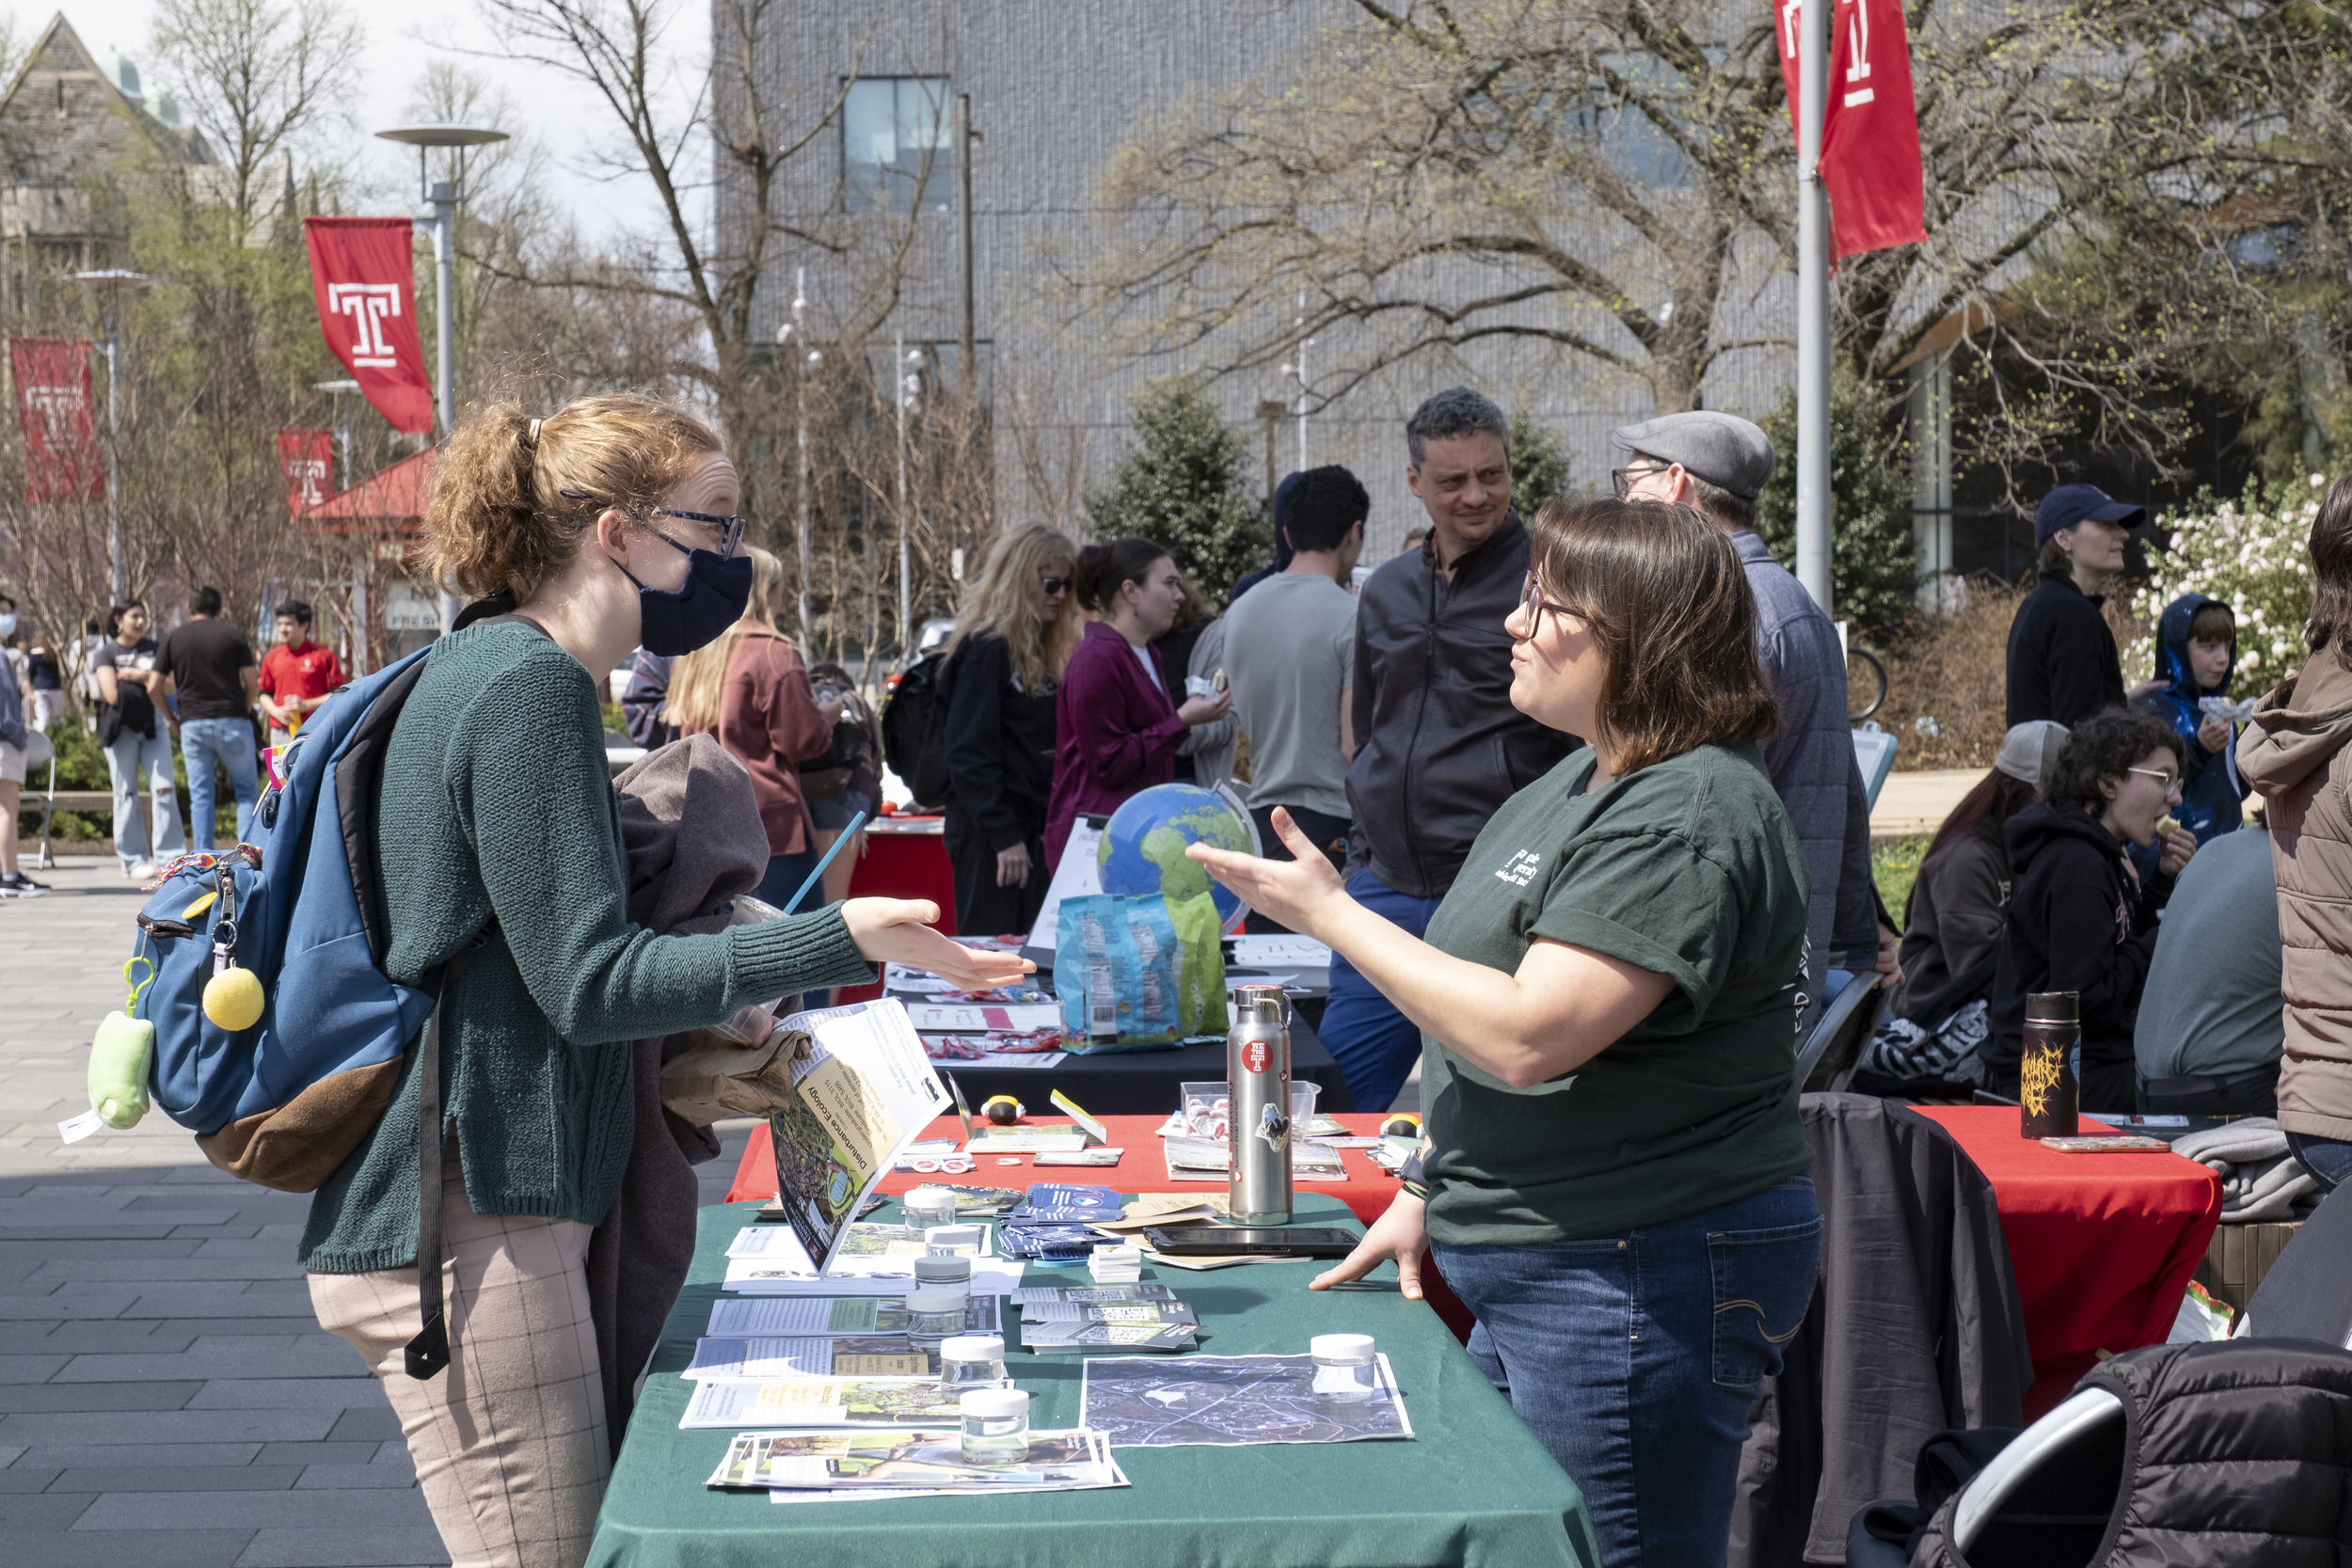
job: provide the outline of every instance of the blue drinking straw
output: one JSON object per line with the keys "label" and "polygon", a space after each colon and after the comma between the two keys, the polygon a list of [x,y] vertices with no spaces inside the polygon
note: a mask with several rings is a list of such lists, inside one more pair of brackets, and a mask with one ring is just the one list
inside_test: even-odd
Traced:
{"label": "blue drinking straw", "polygon": [[819,881],[832,861],[853,838],[867,818],[867,813],[862,810],[854,816],[850,823],[794,895],[782,912],[788,915],[797,908],[801,901]]}

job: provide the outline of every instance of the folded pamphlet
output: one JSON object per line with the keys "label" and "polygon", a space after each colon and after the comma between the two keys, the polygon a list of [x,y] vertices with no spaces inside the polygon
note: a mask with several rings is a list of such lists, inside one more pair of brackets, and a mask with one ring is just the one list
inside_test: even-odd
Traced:
{"label": "folded pamphlet", "polygon": [[694,1359],[680,1375],[691,1381],[717,1380],[761,1382],[795,1378],[937,1377],[940,1370],[935,1354],[901,1335],[892,1336],[787,1338],[705,1338],[698,1340]]}
{"label": "folded pamphlet", "polygon": [[1009,1381],[948,1385],[935,1379],[820,1377],[749,1382],[699,1380],[678,1426],[683,1430],[751,1425],[803,1428],[913,1427],[961,1421],[959,1400],[975,1387],[1010,1387]]}
{"label": "folded pamphlet", "polygon": [[[895,1294],[845,1297],[723,1297],[713,1302],[706,1335],[714,1338],[760,1338],[904,1335],[911,1322],[902,1298]],[[964,1333],[995,1333],[1000,1317],[995,1295],[976,1296],[968,1303]]]}
{"label": "folded pamphlet", "polygon": [[885,1496],[1090,1489],[1128,1485],[1101,1433],[1080,1430],[1031,1432],[1025,1457],[1008,1465],[977,1465],[963,1459],[960,1429],[882,1433],[746,1432],[738,1434],[706,1485],[715,1488],[759,1488]]}

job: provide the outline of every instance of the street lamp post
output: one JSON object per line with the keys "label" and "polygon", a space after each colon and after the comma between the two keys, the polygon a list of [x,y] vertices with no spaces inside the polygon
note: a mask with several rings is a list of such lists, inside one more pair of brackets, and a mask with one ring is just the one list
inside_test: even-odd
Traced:
{"label": "street lamp post", "polygon": [[[421,198],[435,209],[431,224],[437,270],[437,412],[440,436],[446,440],[454,420],[453,296],[453,293],[454,212],[465,198],[464,183],[467,149],[507,139],[506,132],[451,123],[432,123],[387,128],[374,134],[379,137],[418,148]],[[451,180],[430,181],[426,166],[428,150],[437,147],[451,149]],[[454,594],[444,585],[439,596],[441,632],[452,630],[458,607]]]}
{"label": "street lamp post", "polygon": [[144,287],[154,281],[151,277],[128,269],[115,268],[81,272],[72,275],[74,281],[105,290],[106,331],[103,349],[107,369],[107,490],[109,504],[108,563],[111,602],[121,603],[126,594],[119,462],[119,301],[121,289]]}

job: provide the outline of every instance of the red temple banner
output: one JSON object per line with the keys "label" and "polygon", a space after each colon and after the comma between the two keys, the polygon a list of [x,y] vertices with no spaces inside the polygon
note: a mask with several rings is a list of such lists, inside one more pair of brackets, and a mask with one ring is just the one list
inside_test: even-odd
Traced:
{"label": "red temple banner", "polygon": [[26,456],[27,503],[103,499],[106,490],[103,460],[92,416],[91,342],[88,339],[9,338],[8,342],[11,379]]}
{"label": "red temple banner", "polygon": [[277,438],[279,463],[286,481],[290,518],[297,518],[305,509],[323,503],[331,494],[333,434],[329,429],[279,429]]}
{"label": "red temple banner", "polygon": [[359,385],[361,392],[395,429],[414,433],[429,432],[434,426],[434,397],[424,371],[415,311],[411,222],[408,218],[312,217],[304,220],[317,308],[325,339]]}

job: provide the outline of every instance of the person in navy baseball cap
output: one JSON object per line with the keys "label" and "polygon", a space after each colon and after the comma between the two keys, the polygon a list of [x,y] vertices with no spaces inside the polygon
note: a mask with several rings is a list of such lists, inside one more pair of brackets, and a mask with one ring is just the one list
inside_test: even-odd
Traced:
{"label": "person in navy baseball cap", "polygon": [[2093,484],[2071,483],[2052,489],[2037,509],[2035,526],[2039,581],[2018,609],[2009,638],[2007,662],[2007,723],[2011,727],[2043,720],[2071,727],[2095,713],[2145,694],[2165,683],[2148,682],[2125,691],[2116,643],[2101,609],[2106,588],[2122,572],[2129,531],[2149,520],[2145,507],[2114,499]]}

